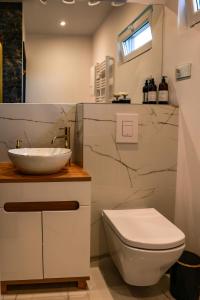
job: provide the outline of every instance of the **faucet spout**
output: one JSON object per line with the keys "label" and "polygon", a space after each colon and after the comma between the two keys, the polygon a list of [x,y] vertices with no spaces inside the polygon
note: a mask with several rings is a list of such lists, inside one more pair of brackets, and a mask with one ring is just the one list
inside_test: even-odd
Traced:
{"label": "faucet spout", "polygon": [[59,136],[54,136],[51,142],[51,144],[54,144],[56,140],[56,139],[65,138],[66,138],[66,135],[63,135]]}
{"label": "faucet spout", "polygon": [[57,139],[57,135],[56,137],[55,135],[51,141],[51,144],[54,144],[56,139]]}
{"label": "faucet spout", "polygon": [[65,134],[56,136],[55,135],[51,141],[51,144],[54,144],[57,139],[64,139],[65,141],[65,146],[66,148],[70,148],[70,127],[67,127],[63,128],[59,128],[61,129],[65,129]]}
{"label": "faucet spout", "polygon": [[17,149],[21,148],[22,142],[22,140],[18,139],[16,141],[16,149]]}

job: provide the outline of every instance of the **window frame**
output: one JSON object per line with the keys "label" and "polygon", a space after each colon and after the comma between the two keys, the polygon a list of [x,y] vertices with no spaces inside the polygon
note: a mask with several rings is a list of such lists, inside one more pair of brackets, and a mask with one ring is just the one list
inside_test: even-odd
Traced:
{"label": "window frame", "polygon": [[[187,16],[190,27],[192,27],[199,23],[200,23],[200,7],[198,10],[197,0],[186,0]],[[196,10],[195,8],[196,6]]]}
{"label": "window frame", "polygon": [[128,55],[124,55],[123,44],[123,42],[127,40],[129,38],[135,33],[143,27],[147,23],[151,24],[150,25],[153,40],[152,21],[153,7],[154,6],[150,5],[140,14],[139,14],[137,18],[132,21],[122,32],[118,34],[118,42],[117,40],[118,48],[118,59],[120,64],[127,62],[148,51],[152,49],[152,40],[148,42],[141,47],[133,51],[129,54]]}

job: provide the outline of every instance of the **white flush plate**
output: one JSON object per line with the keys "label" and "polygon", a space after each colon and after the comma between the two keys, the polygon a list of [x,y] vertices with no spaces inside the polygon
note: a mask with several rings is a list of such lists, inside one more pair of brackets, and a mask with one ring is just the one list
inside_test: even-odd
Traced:
{"label": "white flush plate", "polygon": [[137,143],[138,141],[138,114],[134,113],[135,114],[123,113],[117,113],[116,116],[116,142],[119,143]]}

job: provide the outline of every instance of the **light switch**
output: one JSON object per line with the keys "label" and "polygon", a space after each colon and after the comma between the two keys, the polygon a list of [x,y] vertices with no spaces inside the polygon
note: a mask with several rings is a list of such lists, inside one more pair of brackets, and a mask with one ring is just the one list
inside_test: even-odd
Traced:
{"label": "light switch", "polygon": [[191,70],[192,64],[190,63],[186,63],[188,64],[181,65],[176,67],[176,80],[180,80],[189,79],[191,76]]}
{"label": "light switch", "polygon": [[137,143],[138,141],[138,114],[134,113],[135,114],[125,113],[117,113],[116,116],[116,142],[119,143]]}

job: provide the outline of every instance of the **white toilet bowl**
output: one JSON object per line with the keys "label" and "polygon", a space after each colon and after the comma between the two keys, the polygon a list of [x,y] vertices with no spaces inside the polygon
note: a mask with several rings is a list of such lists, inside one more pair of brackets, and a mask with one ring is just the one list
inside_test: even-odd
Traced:
{"label": "white toilet bowl", "polygon": [[179,229],[156,210],[152,208],[148,208],[146,209],[112,210],[103,210],[102,214],[109,248],[110,254],[115,264],[122,276],[125,282],[131,285],[142,286],[149,286],[157,283],[162,276],[178,259],[181,255],[185,247],[185,235]]}

